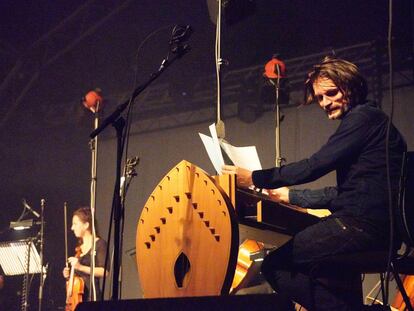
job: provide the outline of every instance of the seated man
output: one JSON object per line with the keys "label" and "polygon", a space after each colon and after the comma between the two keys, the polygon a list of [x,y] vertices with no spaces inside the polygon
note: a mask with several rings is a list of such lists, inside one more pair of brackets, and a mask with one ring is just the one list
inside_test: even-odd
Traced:
{"label": "seated man", "polygon": [[360,276],[341,267],[321,267],[318,263],[325,259],[343,254],[366,251],[387,250],[389,246],[389,229],[387,167],[386,146],[388,153],[392,197],[395,203],[403,154],[406,149],[406,143],[396,128],[392,124],[388,131],[388,116],[372,103],[366,101],[367,91],[366,81],[361,75],[357,66],[345,60],[330,57],[326,57],[321,63],[315,66],[308,76],[305,86],[305,105],[316,101],[331,120],[339,120],[340,124],[336,131],[322,148],[307,159],[283,166],[251,172],[242,168],[231,166],[224,166],[223,173],[237,174],[237,182],[240,187],[249,187],[253,185],[259,188],[272,189],[314,181],[332,171],[337,171],[337,187],[308,192],[299,190],[289,193],[287,189],[273,190],[270,194],[276,199],[288,201],[293,204],[309,203],[308,207],[317,202],[330,210],[332,214],[319,222],[298,233],[287,243],[267,256],[262,265],[262,272],[275,291],[302,305],[309,310],[362,310],[362,294],[360,286],[356,291],[343,289],[352,287],[348,286]]}

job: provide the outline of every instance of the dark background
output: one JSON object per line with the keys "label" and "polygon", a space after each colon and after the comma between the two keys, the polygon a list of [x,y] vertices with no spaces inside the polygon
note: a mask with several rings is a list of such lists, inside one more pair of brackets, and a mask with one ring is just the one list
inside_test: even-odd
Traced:
{"label": "dark background", "polygon": [[[64,264],[63,202],[67,200],[71,211],[80,205],[89,205],[90,156],[88,135],[92,127],[92,116],[80,106],[80,98],[91,89],[99,86],[107,98],[105,112],[111,112],[120,99],[132,91],[135,70],[138,82],[144,81],[158,66],[167,53],[170,30],[165,29],[152,36],[137,53],[140,44],[152,31],[174,24],[189,24],[195,29],[190,41],[192,49],[190,53],[167,71],[158,82],[175,84],[182,92],[197,77],[213,74],[215,70],[214,55],[215,25],[211,22],[206,2],[201,0],[161,1],[138,0],[134,1],[56,1],[2,0],[0,4],[0,151],[1,180],[0,185],[0,228],[6,228],[9,222],[18,218],[22,210],[21,199],[25,198],[39,212],[41,197],[46,199],[47,240],[46,261],[50,263],[50,274],[46,296],[52,311],[63,302],[64,286],[61,270]],[[235,25],[222,25],[222,57],[229,61],[228,70],[266,63],[274,53],[279,53],[282,58],[287,59],[373,40],[387,41],[388,0],[299,1],[257,0],[255,13]],[[405,57],[413,52],[413,3],[409,0],[396,0],[394,4],[393,26],[395,57]],[[19,288],[20,280],[11,278],[7,280],[10,288]],[[60,25],[59,30],[41,39],[45,34]],[[78,10],[82,10],[70,20],[64,20]],[[70,245],[73,249],[75,241],[71,237]],[[115,13],[122,5],[126,7]],[[102,21],[109,13],[113,15]]]}

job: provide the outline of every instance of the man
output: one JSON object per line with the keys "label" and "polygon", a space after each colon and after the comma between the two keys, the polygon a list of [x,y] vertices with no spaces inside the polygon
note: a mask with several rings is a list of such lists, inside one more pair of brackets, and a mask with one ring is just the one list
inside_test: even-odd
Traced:
{"label": "man", "polygon": [[[371,103],[366,101],[367,91],[366,81],[361,75],[357,66],[345,60],[327,57],[318,65],[314,66],[305,84],[305,105],[316,101],[331,120],[340,120],[339,127],[320,150],[309,158],[277,168],[266,169],[252,172],[235,166],[224,166],[223,173],[236,174],[238,186],[272,189],[311,182],[335,170],[337,175],[337,186],[314,191],[290,190],[283,188],[271,191],[271,196],[276,200],[305,205],[307,207],[326,207],[331,211],[332,215],[298,233],[286,244],[269,254],[263,262],[262,271],[267,280],[276,292],[297,302],[309,310],[359,310],[363,308],[361,288],[349,291],[350,285],[360,277],[341,267],[325,267],[317,264],[325,259],[355,252],[381,250],[388,250],[389,231],[387,171],[386,156],[386,144],[388,116]],[[390,173],[393,199],[397,192],[403,152],[407,149],[404,140],[396,128],[391,125],[388,144]]]}

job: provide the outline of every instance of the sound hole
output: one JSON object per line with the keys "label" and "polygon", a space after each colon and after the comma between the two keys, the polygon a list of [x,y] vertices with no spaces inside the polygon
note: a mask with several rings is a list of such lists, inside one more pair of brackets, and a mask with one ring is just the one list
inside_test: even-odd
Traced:
{"label": "sound hole", "polygon": [[187,256],[182,252],[181,252],[176,261],[174,267],[174,274],[176,283],[178,288],[182,288],[186,286],[188,284],[190,268],[191,268],[190,262]]}

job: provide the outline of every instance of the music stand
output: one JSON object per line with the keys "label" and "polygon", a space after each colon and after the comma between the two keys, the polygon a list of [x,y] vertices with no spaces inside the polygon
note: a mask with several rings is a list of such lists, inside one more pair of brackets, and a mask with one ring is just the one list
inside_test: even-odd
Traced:
{"label": "music stand", "polygon": [[[29,229],[19,230],[9,230],[5,236],[0,237],[0,265],[5,275],[9,276],[24,275],[22,293],[22,309],[23,311],[27,310],[28,306],[29,284],[30,286],[29,275],[32,274],[41,273],[41,258],[35,246],[36,238],[37,235],[34,226],[30,227],[22,226]],[[15,223],[11,224],[11,228],[21,227]]]}
{"label": "music stand", "polygon": [[[34,239],[25,239],[27,240],[18,241],[0,242],[0,264],[6,276],[12,276],[26,274],[26,273],[33,274],[41,272],[40,257],[38,252],[34,244]],[[28,252],[30,253],[30,257],[28,256]]]}

